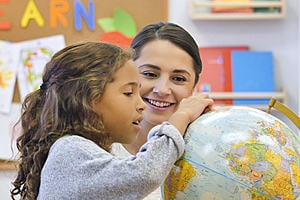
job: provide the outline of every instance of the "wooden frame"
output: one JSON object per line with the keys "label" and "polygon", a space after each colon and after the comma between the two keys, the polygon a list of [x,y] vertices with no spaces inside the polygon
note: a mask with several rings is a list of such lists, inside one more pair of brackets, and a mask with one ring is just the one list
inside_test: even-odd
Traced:
{"label": "wooden frame", "polygon": [[15,170],[17,169],[17,165],[18,165],[17,161],[10,161],[4,160],[0,160],[0,170]]}

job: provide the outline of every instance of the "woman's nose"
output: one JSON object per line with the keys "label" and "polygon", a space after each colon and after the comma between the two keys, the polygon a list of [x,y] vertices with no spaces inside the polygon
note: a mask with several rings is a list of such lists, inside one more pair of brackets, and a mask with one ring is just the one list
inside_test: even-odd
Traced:
{"label": "woman's nose", "polygon": [[164,80],[158,80],[155,84],[153,88],[153,92],[156,93],[161,96],[168,95],[172,92],[171,91],[168,81]]}

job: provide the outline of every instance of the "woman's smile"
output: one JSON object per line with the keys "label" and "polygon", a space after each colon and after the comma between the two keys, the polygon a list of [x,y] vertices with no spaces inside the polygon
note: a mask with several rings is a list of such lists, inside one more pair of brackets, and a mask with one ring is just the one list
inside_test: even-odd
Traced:
{"label": "woman's smile", "polygon": [[161,111],[165,111],[174,106],[177,103],[173,103],[166,101],[158,100],[147,98],[143,98],[144,101],[148,107],[152,110]]}

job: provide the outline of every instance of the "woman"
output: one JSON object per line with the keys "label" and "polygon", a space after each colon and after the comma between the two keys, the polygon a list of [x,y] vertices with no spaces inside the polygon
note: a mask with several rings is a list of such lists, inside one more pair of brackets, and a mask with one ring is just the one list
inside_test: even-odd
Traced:
{"label": "woman", "polygon": [[[143,112],[143,119],[141,123],[142,128],[139,133],[134,143],[119,145],[114,145],[113,152],[117,155],[127,156],[129,153],[135,155],[147,140],[149,130],[158,124],[169,119],[169,118],[176,110],[181,100],[192,95],[202,69],[202,65],[197,44],[191,35],[183,28],[173,23],[158,22],[144,27],[137,35],[132,42],[131,46],[134,51],[134,61],[139,70],[141,81],[140,93],[143,99],[146,104],[146,108]],[[147,199],[158,199],[161,191],[157,190]],[[203,99],[209,99],[208,95],[201,94]],[[210,108],[208,107],[204,112]]]}

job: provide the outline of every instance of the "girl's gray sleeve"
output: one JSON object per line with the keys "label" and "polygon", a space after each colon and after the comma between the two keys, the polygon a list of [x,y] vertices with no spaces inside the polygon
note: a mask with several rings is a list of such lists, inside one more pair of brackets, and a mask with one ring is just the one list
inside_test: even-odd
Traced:
{"label": "girl's gray sleeve", "polygon": [[114,156],[100,148],[94,143],[81,137],[75,136],[66,137],[55,143],[52,147],[42,173],[39,199],[136,199],[142,199],[157,188],[164,180],[170,171],[175,161],[183,154],[184,148],[184,141],[178,130],[172,125],[165,122],[161,125],[156,126],[150,131],[147,143],[143,145],[137,155],[126,158],[120,158]]}

